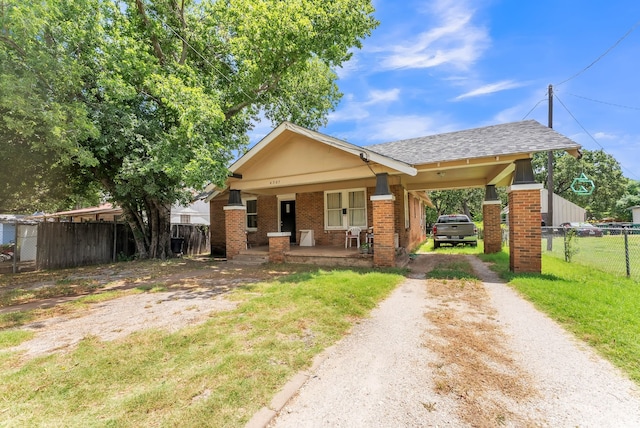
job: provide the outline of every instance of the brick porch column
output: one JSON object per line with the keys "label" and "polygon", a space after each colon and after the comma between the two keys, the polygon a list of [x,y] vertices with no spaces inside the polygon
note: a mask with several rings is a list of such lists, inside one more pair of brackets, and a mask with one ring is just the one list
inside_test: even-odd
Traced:
{"label": "brick porch column", "polygon": [[231,260],[243,250],[246,249],[246,236],[245,232],[246,212],[246,207],[242,204],[240,196],[240,191],[234,190],[230,190],[229,204],[223,207],[225,214],[226,251],[227,260]]}
{"label": "brick porch column", "polygon": [[372,202],[373,216],[373,230],[374,234],[373,261],[374,266],[379,267],[395,267],[395,262],[394,227],[395,223],[394,219],[395,209],[394,210],[395,197],[389,190],[387,179],[387,173],[377,174],[376,192],[369,198]]}
{"label": "brick porch column", "polygon": [[290,242],[291,232],[274,232],[270,233],[266,233],[269,240],[269,261],[273,263],[284,263],[285,259],[285,252],[290,251]]}
{"label": "brick porch column", "polygon": [[483,217],[484,239],[484,253],[488,254],[500,252],[502,247],[501,216],[501,202],[499,199],[494,185],[487,185],[485,192],[485,199],[483,203]]}
{"label": "brick porch column", "polygon": [[540,190],[543,186],[533,180],[533,175],[530,159],[516,161],[516,168],[514,182],[508,189],[509,197],[509,236],[510,258],[510,270],[515,273],[541,273],[541,236],[540,213]]}

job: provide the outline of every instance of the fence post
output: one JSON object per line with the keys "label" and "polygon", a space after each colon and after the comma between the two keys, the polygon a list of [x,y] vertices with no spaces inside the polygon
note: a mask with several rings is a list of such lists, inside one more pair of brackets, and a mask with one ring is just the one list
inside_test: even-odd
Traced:
{"label": "fence post", "polygon": [[626,275],[628,279],[630,276],[630,258],[629,254],[628,235],[628,230],[625,226],[623,229],[624,236],[625,252]]}
{"label": "fence post", "polygon": [[564,249],[565,261],[568,262],[569,262],[569,251],[567,239],[567,230],[566,228],[562,228],[563,232]]}
{"label": "fence post", "polygon": [[18,238],[19,234],[18,227],[18,218],[14,219],[14,235],[13,256],[12,270],[15,275],[18,271],[17,269],[18,247]]}

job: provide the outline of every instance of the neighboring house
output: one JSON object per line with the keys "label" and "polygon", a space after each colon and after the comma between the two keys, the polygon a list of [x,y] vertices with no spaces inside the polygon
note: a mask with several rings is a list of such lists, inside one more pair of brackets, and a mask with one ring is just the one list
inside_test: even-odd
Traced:
{"label": "neighboring house", "polygon": [[183,224],[206,225],[210,224],[209,215],[210,217],[209,208],[209,204],[203,200],[199,199],[185,207],[178,205],[171,206],[171,224]]}
{"label": "neighboring house", "polygon": [[636,224],[640,224],[640,206],[634,206],[629,209],[632,211],[632,223]]}
{"label": "neighboring house", "polygon": [[545,222],[545,226],[558,226],[563,223],[568,222],[585,222],[587,219],[587,214],[586,209],[581,207],[570,201],[554,193],[552,202],[553,206],[553,220],[550,224],[548,220],[548,193],[547,189],[541,189],[541,213]]}
{"label": "neighboring house", "polygon": [[410,251],[426,239],[424,205],[430,203],[425,191],[479,187],[485,188],[485,230],[497,230],[485,236],[485,251],[494,252],[500,250],[500,203],[495,192],[495,186],[509,186],[510,198],[516,208],[510,215],[517,220],[512,227],[517,236],[510,250],[514,271],[540,271],[540,254],[530,251],[532,237],[540,233],[540,184],[534,182],[531,161],[533,153],[563,149],[578,157],[579,144],[532,120],[361,147],[287,122],[281,124],[232,165],[225,189],[220,189],[209,196],[211,223],[221,226],[211,228],[212,253],[223,252],[230,260],[240,254],[248,245],[269,245],[269,257],[278,261],[278,253],[304,241],[307,245],[343,247],[347,228],[354,226],[373,230],[375,246],[373,261],[374,266],[394,266],[396,245]]}
{"label": "neighboring house", "polygon": [[16,221],[18,217],[14,215],[0,215],[0,245],[7,244],[15,241],[16,229]]}
{"label": "neighboring house", "polygon": [[104,222],[112,222],[120,216],[122,215],[122,209],[109,203],[103,203],[98,206],[58,212],[49,214],[42,213],[38,215],[34,215],[33,218],[41,218],[45,220],[54,221],[83,222],[91,222],[95,221]]}
{"label": "neighboring house", "polygon": [[[587,210],[554,193],[553,198],[553,222],[549,224],[548,217],[548,191],[544,188],[540,190],[541,206],[541,218],[544,222],[546,226],[558,226],[563,223],[568,222],[585,222],[587,217],[586,211]],[[508,206],[502,210],[502,214],[508,214],[509,210]]]}
{"label": "neighboring house", "polygon": [[[104,203],[96,207],[91,207],[34,216],[34,218],[43,218],[47,220],[78,222],[88,222],[92,221],[105,222],[112,222],[123,214],[123,210],[119,206],[114,206],[110,203]],[[178,204],[171,207],[171,224],[188,224],[209,225],[209,204],[201,200],[197,200],[185,207]]]}

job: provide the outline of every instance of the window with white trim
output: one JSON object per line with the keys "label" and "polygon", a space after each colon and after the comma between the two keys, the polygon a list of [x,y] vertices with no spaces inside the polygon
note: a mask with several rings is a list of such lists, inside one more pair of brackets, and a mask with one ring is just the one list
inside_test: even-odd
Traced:
{"label": "window with white trim", "polygon": [[189,224],[192,222],[190,217],[192,216],[188,215],[181,214],[180,217],[180,223],[183,224]]}
{"label": "window with white trim", "polygon": [[257,230],[257,199],[249,199],[245,200],[246,212],[246,226],[247,230],[251,230],[253,231]]}
{"label": "window with white trim", "polygon": [[405,227],[407,230],[410,226],[410,222],[409,201],[409,197],[408,193],[405,189],[404,192],[404,211]]}
{"label": "window with white trim", "polygon": [[325,191],[325,229],[347,229],[348,227],[355,226],[366,228],[367,224],[366,199],[366,189],[348,189],[350,190],[332,191]]}

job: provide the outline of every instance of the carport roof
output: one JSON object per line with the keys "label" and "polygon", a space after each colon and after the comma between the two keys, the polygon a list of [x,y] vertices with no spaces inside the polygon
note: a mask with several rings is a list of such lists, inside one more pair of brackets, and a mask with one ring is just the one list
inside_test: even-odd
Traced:
{"label": "carport roof", "polygon": [[412,165],[496,156],[501,156],[557,150],[576,151],[580,148],[579,144],[534,120],[522,121],[421,137],[379,144],[362,147],[382,155]]}

